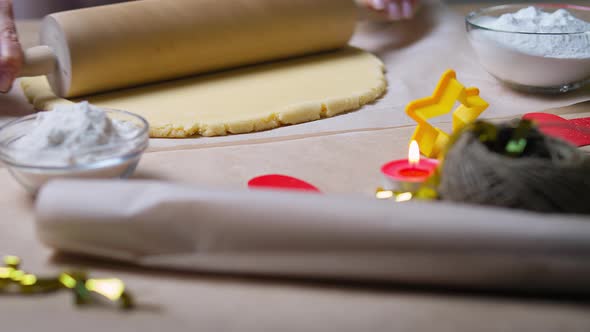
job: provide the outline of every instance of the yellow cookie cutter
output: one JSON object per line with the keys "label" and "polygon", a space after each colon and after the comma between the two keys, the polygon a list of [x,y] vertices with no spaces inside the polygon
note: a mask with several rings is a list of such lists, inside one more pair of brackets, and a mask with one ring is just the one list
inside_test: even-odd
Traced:
{"label": "yellow cookie cutter", "polygon": [[438,128],[432,125],[427,121],[431,118],[443,115],[452,111],[457,100],[460,104],[453,114],[453,132],[460,130],[466,125],[475,121],[482,112],[488,108],[489,104],[479,96],[479,89],[472,87],[467,88],[456,79],[456,73],[452,70],[448,70],[442,76],[432,96],[416,100],[409,103],[406,107],[406,112],[408,116],[415,120],[418,124],[412,136],[412,140],[416,140],[419,144],[421,153],[430,158],[437,158],[449,140],[450,135]]}

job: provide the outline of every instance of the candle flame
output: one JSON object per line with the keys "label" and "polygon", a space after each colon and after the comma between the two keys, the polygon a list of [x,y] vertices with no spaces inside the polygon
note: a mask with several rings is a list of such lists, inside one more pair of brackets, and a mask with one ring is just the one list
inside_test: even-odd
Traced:
{"label": "candle flame", "polygon": [[409,147],[408,158],[409,163],[411,166],[415,166],[419,164],[420,160],[420,151],[419,146],[416,140],[412,140]]}

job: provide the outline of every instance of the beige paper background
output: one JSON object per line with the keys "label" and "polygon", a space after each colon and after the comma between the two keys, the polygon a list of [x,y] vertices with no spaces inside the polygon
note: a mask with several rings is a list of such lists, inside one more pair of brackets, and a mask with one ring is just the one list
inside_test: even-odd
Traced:
{"label": "beige paper background", "polygon": [[[65,331],[74,330],[97,331],[291,331],[521,331],[587,331],[590,327],[589,304],[562,298],[494,295],[389,285],[370,286],[356,283],[327,284],[313,281],[305,282],[280,279],[251,278],[194,273],[189,274],[132,268],[128,266],[54,254],[36,240],[31,200],[2,167],[0,174],[0,253],[21,254],[29,271],[48,273],[70,266],[88,266],[95,276],[123,278],[143,306],[138,311],[128,314],[105,310],[79,310],[72,305],[69,294],[34,298],[4,297],[0,300],[0,311],[4,330],[21,331]],[[347,120],[352,114],[263,133],[225,138],[165,141],[153,141],[151,152],[145,155],[137,174],[138,178],[163,179],[195,185],[205,184],[230,188],[244,188],[248,177],[268,172],[282,172],[309,180],[327,192],[369,195],[380,178],[376,168],[383,161],[404,156],[408,137],[413,128],[394,121],[394,128],[373,130],[370,126],[355,130],[334,128],[333,123]],[[430,93],[441,73],[432,73],[431,68],[446,70],[448,61],[461,62],[459,58],[449,59],[430,49],[410,52],[418,43],[396,42],[397,37],[388,32],[411,29],[395,24],[380,26],[382,43],[392,43],[391,55],[395,58],[394,46],[402,44],[410,55],[428,60],[425,64],[396,58],[402,67],[411,64],[421,69],[418,73],[399,78],[399,92],[413,91],[417,98]],[[32,112],[18,90],[9,95],[0,96],[0,117],[3,121]],[[589,99],[587,90],[557,98],[526,97],[542,109]],[[590,116],[587,103],[560,111],[569,117]],[[482,90],[482,94],[509,93],[480,71],[475,77],[484,81],[488,79],[494,90]],[[294,129],[324,126],[308,134],[292,133]],[[380,111],[384,119],[394,113],[404,119],[400,108],[395,112]],[[465,73],[456,68],[461,81],[472,85]],[[443,31],[435,43],[442,45],[448,37]],[[508,110],[521,107],[506,100]],[[458,32],[462,24],[460,19],[452,23]],[[444,54],[457,56],[450,48]],[[33,25],[19,25],[23,31]],[[379,128],[383,125],[377,120],[373,124]],[[220,164],[231,163],[221,171]],[[475,59],[469,58],[475,71]]]}

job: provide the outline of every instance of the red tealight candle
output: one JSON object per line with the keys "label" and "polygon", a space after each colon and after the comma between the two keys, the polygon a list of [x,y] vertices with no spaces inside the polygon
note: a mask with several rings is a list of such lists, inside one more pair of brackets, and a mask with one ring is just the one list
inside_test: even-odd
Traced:
{"label": "red tealight candle", "polygon": [[422,183],[426,181],[435,171],[439,164],[438,160],[424,158],[420,158],[419,147],[417,141],[412,141],[409,148],[408,159],[393,160],[382,166],[381,170],[387,182],[386,184],[387,189],[394,190],[413,191]]}

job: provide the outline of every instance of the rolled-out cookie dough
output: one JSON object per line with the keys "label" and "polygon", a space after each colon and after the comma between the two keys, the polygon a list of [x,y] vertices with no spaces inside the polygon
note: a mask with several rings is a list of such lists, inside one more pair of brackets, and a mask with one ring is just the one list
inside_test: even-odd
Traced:
{"label": "rolled-out cookie dough", "polygon": [[[187,137],[195,135],[210,136],[245,133],[270,129],[283,125],[300,123],[319,119],[355,109],[378,98],[386,89],[383,63],[372,54],[353,48],[242,68],[90,96],[82,98],[98,106],[129,111],[145,117],[150,124],[150,137]],[[52,92],[45,77],[21,78],[21,85],[27,98],[39,110],[49,110],[57,103],[67,103],[71,101],[58,98]]]}

